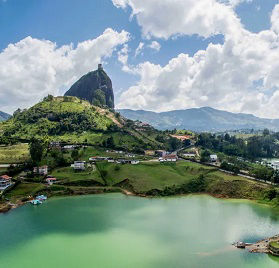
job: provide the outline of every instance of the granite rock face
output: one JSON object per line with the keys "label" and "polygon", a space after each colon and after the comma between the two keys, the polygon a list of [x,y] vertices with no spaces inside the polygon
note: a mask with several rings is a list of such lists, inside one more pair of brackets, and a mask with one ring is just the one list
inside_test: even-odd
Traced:
{"label": "granite rock face", "polygon": [[111,80],[104,70],[101,64],[99,64],[98,69],[87,74],[83,76],[76,82],[72,86],[65,94],[65,96],[74,96],[89,101],[91,104],[102,107],[114,108],[114,95]]}

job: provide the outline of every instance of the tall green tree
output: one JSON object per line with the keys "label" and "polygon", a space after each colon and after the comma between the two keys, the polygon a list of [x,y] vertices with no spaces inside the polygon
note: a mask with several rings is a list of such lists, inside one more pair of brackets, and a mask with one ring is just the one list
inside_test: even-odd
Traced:
{"label": "tall green tree", "polygon": [[37,165],[41,162],[43,155],[45,147],[44,142],[40,140],[33,138],[30,143],[29,146],[30,155],[33,162],[33,163]]}

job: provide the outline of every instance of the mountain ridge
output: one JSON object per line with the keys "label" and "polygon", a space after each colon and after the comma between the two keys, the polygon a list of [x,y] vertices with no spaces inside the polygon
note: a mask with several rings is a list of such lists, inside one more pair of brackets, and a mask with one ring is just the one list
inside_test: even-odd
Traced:
{"label": "mountain ridge", "polygon": [[252,114],[240,113],[236,113],[215,109],[211,107],[202,107],[200,108],[195,108],[176,110],[164,112],[155,112],[142,110],[120,109],[116,110],[121,113],[123,116],[132,120],[139,120],[149,124],[161,130],[178,128],[176,129],[189,129],[195,131],[221,131],[243,129],[262,129],[267,128],[271,130],[278,131],[279,129],[279,119],[275,119],[259,118]]}
{"label": "mountain ridge", "polygon": [[0,122],[3,121],[9,120],[8,119],[12,116],[4,112],[0,111]]}

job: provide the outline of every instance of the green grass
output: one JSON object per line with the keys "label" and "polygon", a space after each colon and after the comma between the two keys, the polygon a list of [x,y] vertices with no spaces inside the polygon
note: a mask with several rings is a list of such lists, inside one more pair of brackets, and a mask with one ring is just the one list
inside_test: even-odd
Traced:
{"label": "green grass", "polygon": [[[90,157],[99,156],[106,157],[110,157],[116,159],[125,157],[126,153],[120,154],[112,152],[106,152],[107,150],[101,147],[95,146],[90,146],[80,150],[80,155],[79,160],[88,161]],[[152,157],[145,156],[141,155],[135,155],[135,159],[140,159],[145,160],[152,159]]]}
{"label": "green grass", "polygon": [[5,197],[12,200],[12,201],[26,197],[30,195],[35,195],[37,192],[42,190],[46,188],[45,187],[43,184],[37,183],[20,183],[13,189],[5,195]]}
{"label": "green grass", "polygon": [[[147,191],[152,189],[156,189],[163,190],[166,186],[179,185],[188,182],[193,179],[198,177],[201,174],[205,174],[212,170],[212,168],[205,167],[194,163],[183,162],[177,163],[165,163],[151,162],[147,162],[136,165],[125,165],[102,163],[103,167],[108,173],[106,177],[107,182],[111,185],[113,185],[125,179],[129,179],[131,183],[136,191],[141,192]],[[116,165],[120,167],[120,170],[115,169]]]}
{"label": "green grass", "polygon": [[[200,175],[204,175],[205,187],[200,191],[222,197],[251,199],[264,201],[266,193],[271,190],[271,187],[265,184],[249,180],[242,177],[230,175],[222,172],[213,167],[205,166],[197,163],[180,161],[176,163],[142,162],[137,165],[129,165],[113,164],[105,162],[98,162],[96,170],[91,167],[84,171],[80,172],[75,172],[73,168],[69,167],[59,168],[55,169],[51,174],[58,179],[58,183],[71,183],[72,186],[84,186],[88,187],[93,186],[96,181],[103,184],[105,180],[109,188],[127,179],[136,193],[145,193],[153,190],[164,191],[167,187],[173,189],[186,189],[186,193],[193,192],[200,192],[199,188],[195,188],[195,183],[200,182]],[[44,184],[36,183],[21,183],[5,196],[14,200],[31,195],[45,188]],[[93,149],[89,153],[103,153]],[[178,193],[184,193],[174,191],[173,194]],[[270,199],[265,201],[271,203]],[[131,188],[127,184],[127,189]],[[99,174],[102,173],[103,178]],[[96,185],[96,189],[100,186]]]}
{"label": "green grass", "polygon": [[139,165],[124,165],[101,162],[97,163],[98,167],[98,170],[94,171],[74,172],[73,168],[58,168],[51,174],[59,180],[64,180],[72,182],[93,179],[102,183],[104,182],[98,171],[99,170],[105,170],[105,180],[110,187],[129,178],[129,183],[133,186],[134,190],[139,193],[143,193],[152,190],[152,189],[163,190],[167,187],[178,186],[188,183],[195,180],[201,175],[205,177],[207,184],[206,192],[218,195],[218,194],[229,197],[259,199],[268,187],[267,185],[246,179],[242,177],[230,175],[222,172],[214,168],[201,165],[197,163],[187,162],[182,161],[175,163],[141,162]]}
{"label": "green grass", "polygon": [[275,248],[279,249],[279,242],[277,242],[273,241],[275,242],[270,242],[270,245]]}
{"label": "green grass", "polygon": [[65,167],[63,168],[58,168],[54,170],[51,174],[53,176],[58,180],[66,182],[73,182],[85,180],[94,180],[98,182],[103,183],[103,181],[98,171],[91,168],[86,169],[88,170],[82,171],[76,171],[76,173],[72,167]]}
{"label": "green grass", "polygon": [[15,144],[17,145],[7,146],[0,146],[0,163],[4,164],[19,163],[24,162],[30,158],[28,144]]}

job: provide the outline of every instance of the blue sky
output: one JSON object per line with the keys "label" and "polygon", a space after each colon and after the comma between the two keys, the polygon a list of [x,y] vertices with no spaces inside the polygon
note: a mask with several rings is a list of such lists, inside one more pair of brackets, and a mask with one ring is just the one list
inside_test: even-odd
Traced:
{"label": "blue sky", "polygon": [[[2,53],[8,45],[17,43],[29,36],[33,39],[48,40],[60,47],[72,43],[74,47],[87,40],[92,40],[103,34],[108,27],[117,32],[124,30],[130,34],[130,39],[127,43],[128,49],[127,55],[130,71],[123,71],[123,63],[119,62],[117,52],[122,49],[122,45],[114,47],[112,55],[104,59],[106,70],[113,82],[117,102],[123,107],[127,104],[121,100],[122,93],[129,90],[129,97],[142,99],[141,105],[132,105],[128,108],[139,108],[151,110],[170,110],[176,108],[189,108],[193,106],[201,106],[205,103],[192,99],[186,100],[177,106],[178,100],[174,101],[172,105],[164,104],[161,108],[148,101],[147,97],[140,93],[131,96],[132,88],[140,84],[144,88],[146,82],[139,65],[148,62],[155,68],[157,64],[163,68],[168,66],[170,60],[175,59],[181,54],[193,57],[199,50],[206,50],[211,43],[223,45],[227,36],[224,32],[207,35],[198,30],[192,34],[183,31],[171,33],[162,38],[156,29],[147,36],[143,29],[149,27],[150,20],[154,19],[153,27],[156,22],[156,17],[146,18],[141,22],[140,16],[135,15],[131,18],[133,7],[131,3],[137,1],[129,0],[81,0],[8,0],[0,1],[0,49]],[[243,2],[229,8],[240,20],[244,29],[251,33],[258,33],[264,30],[270,30],[271,26],[270,19],[277,0],[253,0]],[[238,112],[251,112],[259,115],[268,116],[268,114],[262,114],[257,111],[261,106],[254,104],[249,104],[251,108],[246,109],[244,103],[241,107],[227,109]],[[207,105],[225,109],[228,105],[210,101]],[[144,48],[140,54],[135,57],[135,51],[140,42],[144,42]],[[158,51],[149,47],[152,41],[158,42],[162,48]],[[251,92],[251,85],[257,84],[254,78],[250,85],[246,85],[248,96]],[[2,105],[9,112],[16,107],[9,109],[7,99]],[[60,86],[59,93],[63,92],[67,88],[67,84]],[[209,100],[212,93],[208,92],[203,97]],[[148,8],[153,8],[146,5],[143,13],[148,14]],[[168,10],[157,15],[161,17],[166,16]],[[24,101],[17,106],[31,105]],[[218,2],[218,0],[200,0],[206,2]],[[95,69],[96,64],[92,63],[91,70]],[[278,88],[272,84],[272,92]],[[161,98],[164,103],[168,98]],[[259,81],[265,79],[259,76]],[[251,103],[251,100],[246,100],[246,103]],[[162,72],[160,79],[164,78]],[[142,88],[137,88],[138,93]],[[192,91],[197,90],[193,86]],[[167,16],[165,20],[171,19]],[[262,83],[258,86],[262,88]],[[187,89],[184,94],[188,93]]]}

